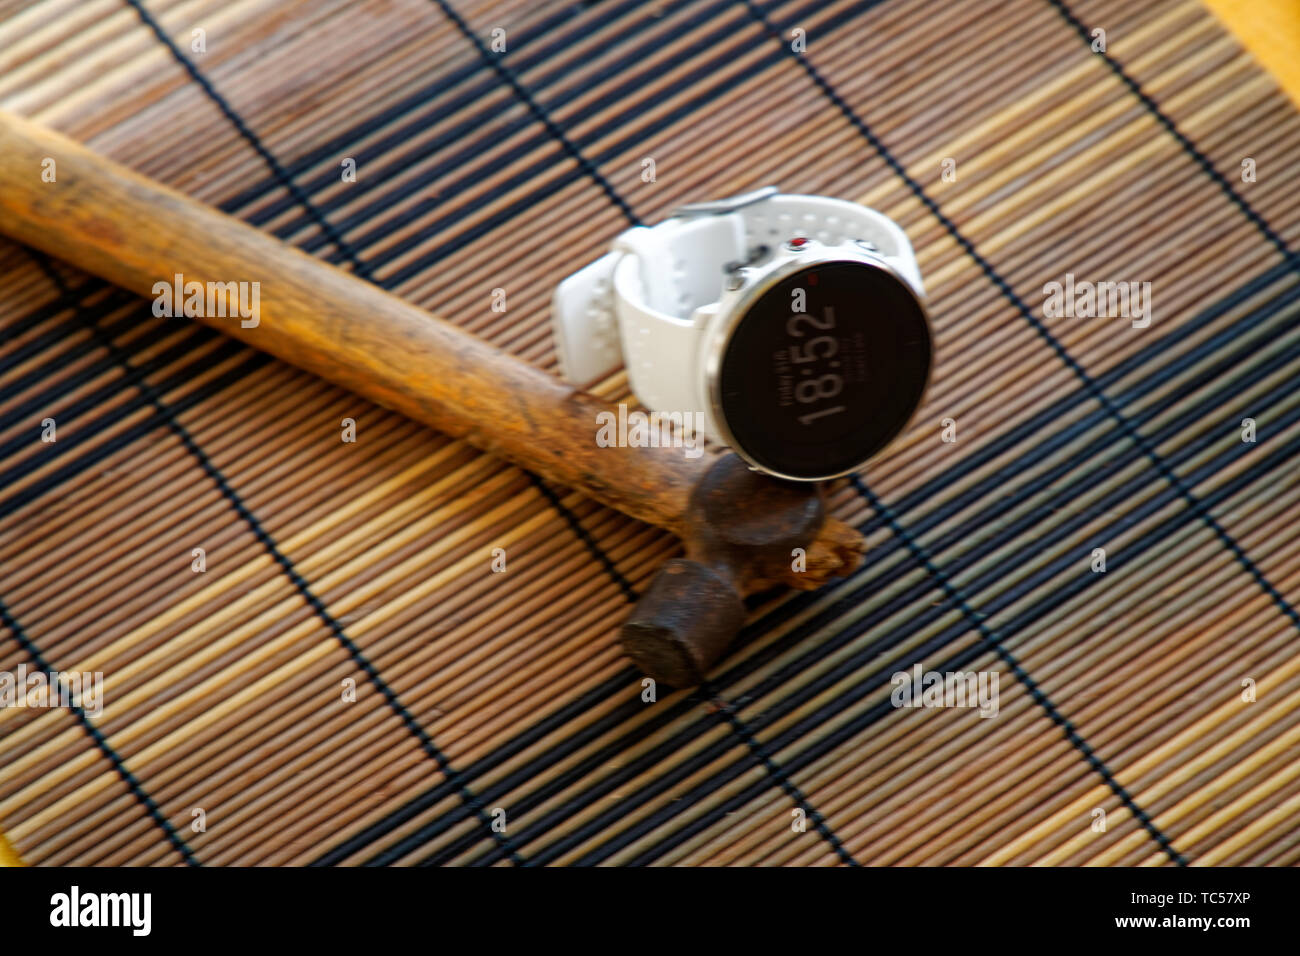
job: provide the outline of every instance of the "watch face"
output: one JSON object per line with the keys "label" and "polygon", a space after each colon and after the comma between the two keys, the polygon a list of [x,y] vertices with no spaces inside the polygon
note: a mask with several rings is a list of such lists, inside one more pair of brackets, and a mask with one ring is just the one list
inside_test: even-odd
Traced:
{"label": "watch face", "polygon": [[906,425],[927,387],[932,347],[925,313],[905,282],[885,268],[857,262],[839,261],[812,265],[776,283],[750,307],[733,330],[722,354],[714,393],[725,425],[736,445],[751,461],[776,474],[801,479],[828,477],[850,471],[884,448]]}

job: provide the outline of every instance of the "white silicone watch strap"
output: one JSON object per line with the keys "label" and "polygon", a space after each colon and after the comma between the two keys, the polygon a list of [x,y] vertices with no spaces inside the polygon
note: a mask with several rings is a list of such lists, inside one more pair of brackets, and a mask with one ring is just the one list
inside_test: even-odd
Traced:
{"label": "white silicone watch strap", "polygon": [[612,373],[623,360],[634,395],[649,408],[662,411],[691,411],[703,409],[702,378],[697,367],[699,337],[721,294],[725,265],[745,259],[749,249],[762,245],[774,246],[800,235],[831,246],[849,240],[865,241],[923,297],[924,291],[911,247],[902,229],[884,215],[851,202],[827,197],[777,194],[730,212],[671,218],[653,228],[635,227],[617,237],[612,251],[563,281],[553,297],[553,326],[562,374],[575,383],[588,383]]}

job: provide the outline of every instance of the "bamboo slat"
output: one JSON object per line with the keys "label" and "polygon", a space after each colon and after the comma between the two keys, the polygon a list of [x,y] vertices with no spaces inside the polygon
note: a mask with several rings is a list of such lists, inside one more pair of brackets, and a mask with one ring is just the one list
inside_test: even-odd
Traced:
{"label": "bamboo slat", "polygon": [[[703,690],[643,701],[640,677],[617,652],[618,623],[676,540],[189,321],[154,317],[146,304],[55,261],[52,274],[21,247],[0,241],[0,672],[35,666],[103,672],[103,712],[0,707],[0,830],[25,864],[154,865],[1295,865],[1300,859],[1300,192],[1300,120],[1292,103],[1199,2],[1096,0],[570,3],[145,0],[143,16],[123,1],[0,3],[0,105],[350,271],[551,373],[550,291],[630,222],[611,194],[647,223],[681,203],[768,184],[864,201],[901,222],[916,246],[936,328],[936,370],[926,405],[890,454],[828,494],[834,514],[866,535],[864,568],[817,591],[755,599],[744,637]],[[1069,274],[1083,280],[1150,282],[1153,322],[1048,316],[1045,285]],[[892,707],[893,674],[971,670],[998,675],[998,713]],[[621,371],[593,388],[607,402],[629,400]],[[357,443],[339,441],[341,419],[357,421]],[[1106,53],[1089,49],[1092,28],[1106,30]],[[507,572],[491,572],[492,549],[505,548]],[[40,441],[44,418],[57,421],[57,442]],[[507,51],[481,52],[497,28]]]}

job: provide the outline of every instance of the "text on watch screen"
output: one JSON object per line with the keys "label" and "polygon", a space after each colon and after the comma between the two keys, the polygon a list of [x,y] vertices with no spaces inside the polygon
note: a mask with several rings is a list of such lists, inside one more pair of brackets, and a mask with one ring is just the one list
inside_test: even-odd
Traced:
{"label": "text on watch screen", "polygon": [[814,265],[787,278],[763,294],[737,325],[721,359],[718,382],[721,411],[736,444],[764,468],[793,477],[826,476],[851,469],[888,444],[905,426],[924,392],[932,356],[925,315],[903,281],[883,269],[850,261]]}

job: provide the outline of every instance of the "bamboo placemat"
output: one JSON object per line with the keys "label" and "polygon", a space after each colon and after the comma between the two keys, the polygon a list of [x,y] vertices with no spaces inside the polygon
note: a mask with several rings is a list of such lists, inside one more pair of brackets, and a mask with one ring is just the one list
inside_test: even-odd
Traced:
{"label": "bamboo placemat", "polygon": [[[1299,121],[1292,105],[1197,2],[1162,2],[552,3],[51,0],[0,5],[0,104],[51,125],[118,160],[349,268],[543,367],[554,368],[549,293],[631,221],[654,222],[680,203],[768,184],[864,201],[901,222],[915,243],[936,324],[937,366],[926,406],[892,453],[832,492],[834,510],[868,535],[866,567],[833,588],[756,603],[742,643],[703,690],[643,701],[640,678],[617,653],[617,623],[675,541],[279,363],[6,243],[0,258],[0,666],[103,672],[104,711],[0,709],[0,829],[29,864],[1294,864],[1300,857],[1300,486]],[[914,667],[998,673],[1000,713],[893,708],[891,675]],[[1150,281],[1154,320],[1045,318],[1045,285],[1069,274],[1089,281]],[[608,398],[627,396],[621,374],[599,387]],[[341,419],[357,422],[357,442],[340,442]],[[491,573],[492,549],[506,549],[507,572]],[[508,312],[491,311],[495,288],[508,290]]]}

